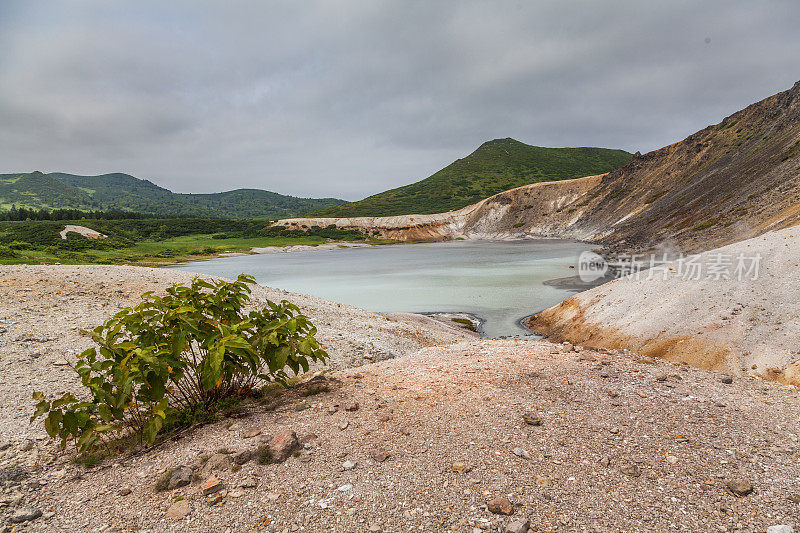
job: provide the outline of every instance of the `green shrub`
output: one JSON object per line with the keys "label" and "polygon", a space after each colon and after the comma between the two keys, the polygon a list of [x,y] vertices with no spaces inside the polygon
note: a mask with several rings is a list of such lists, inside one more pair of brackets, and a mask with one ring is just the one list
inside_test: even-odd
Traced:
{"label": "green shrub", "polygon": [[172,468],[166,470],[156,481],[153,489],[157,492],[163,492],[168,490],[170,480],[172,476],[176,469]]}
{"label": "green shrub", "polygon": [[456,323],[457,323],[474,332],[477,332],[477,328],[472,320],[465,318],[452,318],[451,320]]}
{"label": "green shrub", "polygon": [[0,259],[6,259],[18,257],[20,255],[16,251],[6,246],[0,246]]}
{"label": "green shrub", "polygon": [[711,227],[717,224],[718,220],[716,219],[712,219],[714,220],[707,221],[700,223],[697,224],[692,227],[692,230],[696,231],[700,231]]}
{"label": "green shrub", "polygon": [[195,280],[189,285],[172,285],[163,297],[147,292],[136,307],[123,309],[102,325],[87,333],[98,346],[81,353],[74,367],[88,393],[86,399],[80,400],[68,393],[51,402],[40,391],[33,394],[38,403],[31,421],[43,416],[45,428],[51,437],[60,437],[63,448],[71,440],[81,452],[91,451],[108,439],[135,436],[141,442],[152,444],[164,426],[173,427],[189,413],[211,412],[227,397],[244,394],[267,382],[284,383],[289,378],[288,369],[296,374],[309,369],[309,361],[325,361],[327,355],[315,339],[316,329],[297,307],[285,300],[278,304],[268,301],[266,308],[245,314],[243,308],[249,299],[251,276],[241,275],[235,282]]}
{"label": "green shrub", "polygon": [[307,397],[319,394],[330,392],[330,388],[327,386],[316,386],[306,390],[302,392],[302,396]]}
{"label": "green shrub", "polygon": [[256,460],[258,464],[263,465],[272,464],[273,460],[269,446],[265,444],[261,444],[263,445],[259,445],[256,451]]}

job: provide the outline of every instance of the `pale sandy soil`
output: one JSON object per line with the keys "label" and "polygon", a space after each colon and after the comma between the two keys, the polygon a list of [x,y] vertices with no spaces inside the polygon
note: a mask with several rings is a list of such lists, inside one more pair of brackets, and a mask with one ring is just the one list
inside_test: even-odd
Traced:
{"label": "pale sandy soil", "polygon": [[[800,384],[800,228],[796,227],[770,233],[701,254],[699,262],[704,268],[700,279],[693,279],[676,263],[667,264],[666,280],[662,271],[649,280],[647,275],[626,277],[578,294],[535,317],[532,324],[534,330],[549,334],[555,340],[564,340],[592,346],[626,348],[650,355],[685,361],[697,366],[784,379]],[[740,277],[734,273],[740,254],[746,257],[761,256],[757,278],[751,274]],[[728,279],[705,276],[711,264],[719,263],[719,257],[731,259]]]}
{"label": "pale sandy soil", "polygon": [[[79,330],[96,327],[121,307],[136,304],[144,291],[162,290],[174,282],[189,282],[195,274],[174,270],[138,267],[81,265],[77,266],[21,266],[3,266],[0,270],[0,337],[0,440],[29,431],[27,421],[31,393],[38,388],[73,389],[79,385],[71,369],[61,364],[92,345]],[[313,321],[319,331],[318,338],[331,356],[330,369],[349,367],[415,352],[420,348],[472,338],[471,334],[455,326],[451,327],[424,316],[409,314],[379,314],[309,296],[263,287],[256,287],[252,295],[254,304],[285,299],[297,304]]]}
{"label": "pale sandy soil", "polygon": [[68,233],[73,232],[83,236],[91,239],[106,238],[106,236],[90,228],[84,226],[74,225],[66,225],[63,230],[59,233],[62,239],[66,239]]}

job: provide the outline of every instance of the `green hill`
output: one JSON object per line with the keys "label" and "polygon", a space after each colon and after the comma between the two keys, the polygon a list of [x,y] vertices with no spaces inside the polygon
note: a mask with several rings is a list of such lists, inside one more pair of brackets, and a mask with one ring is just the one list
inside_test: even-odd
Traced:
{"label": "green hill", "polygon": [[537,182],[563,180],[607,172],[628,163],[632,157],[630,153],[620,150],[597,148],[545,148],[528,145],[510,138],[487,141],[469,156],[458,160],[424,180],[377,194],[356,202],[315,211],[309,216],[332,217],[379,216],[438,213],[461,208],[508,189]]}
{"label": "green hill", "polygon": [[343,204],[343,200],[328,198],[318,199],[294,197],[257,189],[243,189],[211,194],[184,194],[174,193],[151,182],[120,173],[107,174],[96,176],[83,176],[61,173],[44,174],[40,172],[15,174],[0,174],[0,209],[8,210],[13,206],[41,209],[124,210],[168,216],[194,216],[218,218],[254,219],[261,218],[283,218],[301,215],[312,210]]}

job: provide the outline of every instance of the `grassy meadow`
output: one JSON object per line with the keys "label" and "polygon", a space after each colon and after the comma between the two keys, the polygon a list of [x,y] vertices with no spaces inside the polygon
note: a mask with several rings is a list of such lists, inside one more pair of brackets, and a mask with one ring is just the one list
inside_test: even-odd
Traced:
{"label": "grassy meadow", "polygon": [[[334,227],[312,227],[290,230],[270,226],[267,221],[243,221],[208,219],[82,220],[57,221],[0,221],[0,264],[36,264],[51,263],[74,264],[121,264],[162,265],[214,257],[229,253],[249,253],[252,247],[307,245],[313,246],[338,241],[382,244],[387,241],[370,238],[357,231],[338,229]],[[65,240],[58,234],[67,225],[85,226],[106,235],[106,239],[89,239],[76,233],[68,233]]]}

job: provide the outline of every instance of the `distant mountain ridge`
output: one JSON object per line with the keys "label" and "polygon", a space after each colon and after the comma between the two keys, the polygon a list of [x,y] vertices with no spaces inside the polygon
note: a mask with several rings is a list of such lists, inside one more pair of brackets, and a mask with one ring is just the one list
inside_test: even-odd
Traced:
{"label": "distant mountain ridge", "polygon": [[601,175],[527,185],[499,193],[455,212],[369,217],[309,218],[284,220],[277,223],[289,227],[335,224],[342,229],[361,229],[399,240],[444,240],[460,238],[509,238],[542,237],[578,239],[603,245],[610,251],[626,252],[659,249],[689,252],[703,251],[800,224],[800,85],[800,81],[790,89],[764,99],[682,140],[643,155],[637,154],[628,164]]}
{"label": "distant mountain ridge", "polygon": [[13,206],[40,209],[124,210],[162,215],[198,216],[220,218],[278,218],[296,216],[318,209],[347,203],[343,200],[331,198],[299,198],[258,189],[238,189],[219,193],[199,194],[189,194],[175,193],[146,180],[122,173],[115,173],[92,176],[86,176],[55,172],[47,174],[36,172],[0,175],[0,209],[7,210]]}
{"label": "distant mountain ridge", "polygon": [[388,216],[414,214],[430,214],[459,209],[506,190],[534,183],[563,180],[604,173],[629,163],[633,155],[623,150],[585,147],[571,148],[548,148],[529,145],[510,138],[487,141],[469,155],[456,161],[425,179],[408,185],[377,194],[356,202],[319,210],[308,215],[312,217],[341,217]]}

